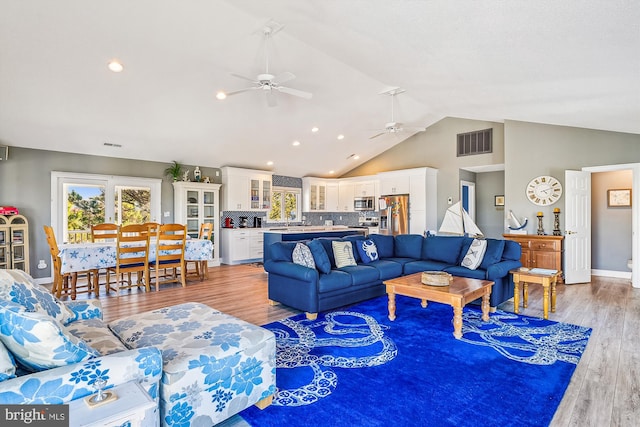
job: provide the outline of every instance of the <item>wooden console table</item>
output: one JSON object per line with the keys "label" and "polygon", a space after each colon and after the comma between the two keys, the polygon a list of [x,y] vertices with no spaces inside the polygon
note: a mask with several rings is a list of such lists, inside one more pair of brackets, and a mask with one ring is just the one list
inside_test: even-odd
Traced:
{"label": "wooden console table", "polygon": [[[563,248],[564,236],[542,235],[503,234],[504,238],[519,243],[522,249],[521,262],[523,267],[531,269],[534,268],[540,268],[561,271],[563,271],[562,259],[564,247]],[[563,283],[563,277],[561,273],[558,278],[558,283]]]}

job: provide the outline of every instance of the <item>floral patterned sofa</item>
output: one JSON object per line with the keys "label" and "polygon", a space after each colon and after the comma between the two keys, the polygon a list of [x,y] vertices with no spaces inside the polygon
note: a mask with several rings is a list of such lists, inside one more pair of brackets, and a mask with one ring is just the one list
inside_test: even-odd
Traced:
{"label": "floral patterned sofa", "polygon": [[254,404],[263,407],[269,404],[275,389],[275,336],[269,331],[197,303],[186,303],[120,319],[107,325],[102,320],[102,312],[98,300],[61,302],[42,287],[35,284],[29,275],[19,270],[0,270],[0,404],[63,404],[95,393],[93,383],[99,378],[106,380],[109,388],[136,380],[159,405],[159,422],[163,425],[213,425]]}

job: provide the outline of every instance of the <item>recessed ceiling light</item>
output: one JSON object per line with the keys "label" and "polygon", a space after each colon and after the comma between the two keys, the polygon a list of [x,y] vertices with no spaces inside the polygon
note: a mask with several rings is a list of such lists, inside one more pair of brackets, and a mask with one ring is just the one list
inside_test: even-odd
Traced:
{"label": "recessed ceiling light", "polygon": [[295,146],[299,146],[300,144],[300,142],[296,140],[297,141],[293,141],[292,145]]}
{"label": "recessed ceiling light", "polygon": [[219,100],[224,100],[226,97],[227,96],[225,92],[221,91],[219,91],[218,93],[217,91],[216,98]]}
{"label": "recessed ceiling light", "polygon": [[329,171],[329,174],[334,174],[335,172],[336,171],[333,170]]}
{"label": "recessed ceiling light", "polygon": [[354,160],[358,160],[360,158],[359,155],[354,155],[353,158]]}
{"label": "recessed ceiling light", "polygon": [[319,128],[318,127],[314,127],[310,130],[313,132],[314,132],[314,133],[319,131]]}
{"label": "recessed ceiling light", "polygon": [[269,161],[268,160],[267,165],[271,166],[275,163],[273,161]]}
{"label": "recessed ceiling light", "polygon": [[124,68],[122,64],[117,60],[114,59],[108,63],[108,67],[112,72],[116,72],[117,73],[122,72]]}
{"label": "recessed ceiling light", "polygon": [[341,134],[337,136],[338,141],[339,140],[342,140],[346,137],[342,134]]}

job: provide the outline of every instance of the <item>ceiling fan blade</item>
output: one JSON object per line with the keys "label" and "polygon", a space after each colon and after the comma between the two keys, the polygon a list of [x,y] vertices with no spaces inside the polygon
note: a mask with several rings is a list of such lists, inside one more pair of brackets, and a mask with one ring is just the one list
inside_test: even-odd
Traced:
{"label": "ceiling fan blade", "polygon": [[275,96],[272,91],[273,90],[270,90],[266,92],[267,103],[269,107],[273,107],[277,106],[277,101]]}
{"label": "ceiling fan blade", "polygon": [[373,136],[369,137],[369,139],[373,139],[383,135],[387,133],[388,132],[382,132],[380,133],[379,133]]}
{"label": "ceiling fan blade", "polygon": [[252,88],[247,88],[225,93],[227,97],[230,96],[240,93],[253,90],[258,89],[257,87],[250,87]]}
{"label": "ceiling fan blade", "polygon": [[285,72],[273,78],[272,83],[279,85],[286,82],[290,81],[296,78],[296,77],[293,73],[289,72]]}
{"label": "ceiling fan blade", "polygon": [[231,74],[231,75],[237,78],[238,78],[249,81],[255,84],[256,84],[260,83],[254,79],[243,76],[238,74],[232,73]]}
{"label": "ceiling fan blade", "polygon": [[312,94],[308,92],[303,91],[291,88],[279,86],[276,89],[281,92],[296,96],[307,99],[311,99],[312,98]]}
{"label": "ceiling fan blade", "polygon": [[426,128],[422,127],[413,127],[409,126],[411,127],[404,127],[400,129],[407,131],[412,131],[421,132],[426,131]]}

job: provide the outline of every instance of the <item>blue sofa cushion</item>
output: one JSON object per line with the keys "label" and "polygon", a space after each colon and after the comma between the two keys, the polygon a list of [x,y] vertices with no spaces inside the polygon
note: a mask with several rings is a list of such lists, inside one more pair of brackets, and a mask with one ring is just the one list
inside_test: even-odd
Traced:
{"label": "blue sofa cushion", "polygon": [[521,245],[514,241],[509,240],[505,240],[505,244],[502,256],[502,260],[514,260],[518,261],[521,259],[522,251]]}
{"label": "blue sofa cushion", "polygon": [[444,271],[456,276],[485,280],[487,272],[482,269],[477,269],[473,270],[462,266],[451,266],[444,268],[443,272]]}
{"label": "blue sofa cushion", "polygon": [[497,263],[501,260],[505,244],[505,240],[499,239],[495,239],[487,238],[487,246],[485,254],[480,266],[481,269],[486,270],[490,266]]}
{"label": "blue sofa cushion", "polygon": [[296,245],[296,242],[277,242],[270,245],[269,247],[271,255],[271,259],[274,261],[279,261],[292,262],[292,254],[294,249]]}
{"label": "blue sofa cushion", "polygon": [[346,266],[339,269],[339,270],[350,274],[352,279],[352,284],[356,285],[368,284],[379,281],[379,273],[377,269],[373,267],[366,265],[357,265],[355,266]]}
{"label": "blue sofa cushion", "polygon": [[390,235],[372,234],[368,237],[375,242],[378,252],[379,258],[389,258],[394,257],[394,236]]}
{"label": "blue sofa cushion", "polygon": [[339,238],[325,237],[327,238],[317,238],[312,241],[317,241],[322,244],[328,257],[330,264],[330,268],[332,269],[336,268],[336,265],[333,251],[333,247],[332,242],[342,240]]}
{"label": "blue sofa cushion", "polygon": [[319,274],[318,289],[320,293],[333,291],[346,288],[352,285],[352,280],[351,275],[343,271],[336,270],[332,270],[327,274]]}
{"label": "blue sofa cushion", "polygon": [[459,236],[453,236],[449,237],[439,236],[432,236],[423,239],[422,259],[438,261],[451,265],[459,264],[459,257],[465,237]]}
{"label": "blue sofa cushion", "polygon": [[398,277],[402,275],[403,268],[401,263],[388,260],[376,260],[366,265],[376,268],[378,271],[379,277],[382,281]]}
{"label": "blue sofa cushion", "polygon": [[359,240],[354,243],[357,245],[357,251],[359,255],[361,262],[366,264],[379,259],[378,251],[374,241],[370,239],[365,240]]}
{"label": "blue sofa cushion", "polygon": [[319,239],[315,239],[310,241],[307,245],[311,251],[317,269],[322,273],[327,274],[331,272],[331,263],[325,248]]}
{"label": "blue sofa cushion", "polygon": [[427,260],[416,260],[406,263],[403,267],[403,271],[405,275],[426,271],[442,271],[446,267],[450,266],[450,264],[439,262],[441,261]]}
{"label": "blue sofa cushion", "polygon": [[405,234],[403,235],[396,235],[395,238],[394,256],[399,257],[404,257],[408,258],[421,259],[421,254],[422,246],[424,238],[420,235],[414,234]]}

